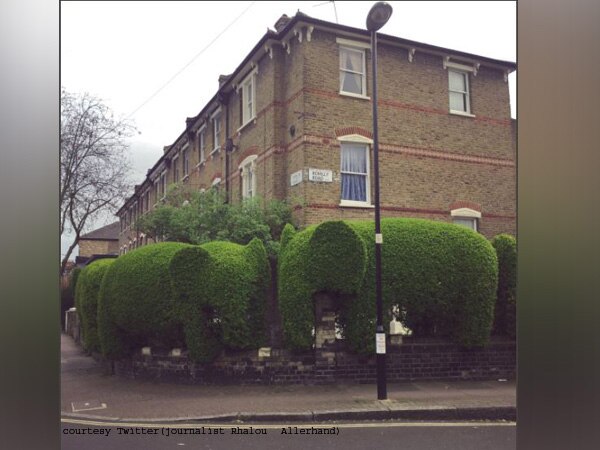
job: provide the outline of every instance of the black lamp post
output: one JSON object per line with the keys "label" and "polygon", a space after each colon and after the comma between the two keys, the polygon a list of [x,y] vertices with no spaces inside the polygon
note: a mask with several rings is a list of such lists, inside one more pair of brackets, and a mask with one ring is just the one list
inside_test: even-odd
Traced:
{"label": "black lamp post", "polygon": [[372,71],[373,138],[374,160],[375,198],[375,253],[376,299],[377,312],[376,321],[376,347],[377,369],[377,393],[379,401],[387,399],[386,368],[385,330],[383,326],[383,307],[381,273],[381,247],[383,240],[381,232],[380,213],[380,194],[378,134],[377,93],[377,31],[387,23],[392,13],[392,8],[387,2],[377,2],[372,7],[367,17],[366,24],[367,28],[371,33]]}

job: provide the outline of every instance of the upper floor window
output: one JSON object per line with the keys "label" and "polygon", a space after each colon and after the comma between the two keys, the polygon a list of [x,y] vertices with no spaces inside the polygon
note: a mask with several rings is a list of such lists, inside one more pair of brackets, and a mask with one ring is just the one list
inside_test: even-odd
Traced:
{"label": "upper floor window", "polygon": [[160,179],[157,179],[154,184],[155,192],[155,203],[157,203],[161,197],[160,190]]}
{"label": "upper floor window", "polygon": [[205,161],[206,157],[206,134],[204,126],[199,132],[198,134],[199,148],[199,162],[201,163]]}
{"label": "upper floor window", "polygon": [[177,183],[178,182],[180,178],[179,163],[179,158],[177,155],[173,160],[173,182]]}
{"label": "upper floor window", "polygon": [[148,190],[147,189],[144,196],[145,198],[144,202],[145,206],[145,211],[148,211],[149,209],[150,195],[150,191]]}
{"label": "upper floor window", "polygon": [[239,166],[241,176],[242,180],[242,198],[251,198],[256,196],[256,163],[257,155],[253,155],[246,158]]}
{"label": "upper floor window", "polygon": [[366,73],[365,50],[361,49],[342,46],[339,47],[340,55],[340,93],[361,96],[366,96]]}
{"label": "upper floor window", "polygon": [[189,174],[189,156],[188,147],[186,147],[182,152],[182,164],[183,174],[184,178],[188,176]]}
{"label": "upper floor window", "polygon": [[219,113],[213,117],[213,137],[214,147],[211,153],[218,151],[220,149],[221,137],[222,133],[221,132],[221,114]]}
{"label": "upper floor window", "polygon": [[241,86],[242,96],[241,94],[242,108],[242,126],[246,124],[250,121],[255,118],[256,114],[256,73],[255,71],[246,77],[246,79],[242,82]]}
{"label": "upper floor window", "polygon": [[470,114],[469,83],[468,73],[466,72],[456,70],[448,69],[449,83],[449,106],[450,112],[454,112]]}
{"label": "upper floor window", "polygon": [[359,206],[370,205],[369,159],[369,146],[363,143],[343,142],[341,145],[341,196],[342,204]]}
{"label": "upper floor window", "polygon": [[161,173],[160,180],[160,197],[158,197],[162,200],[166,196],[167,176],[167,172],[165,171]]}

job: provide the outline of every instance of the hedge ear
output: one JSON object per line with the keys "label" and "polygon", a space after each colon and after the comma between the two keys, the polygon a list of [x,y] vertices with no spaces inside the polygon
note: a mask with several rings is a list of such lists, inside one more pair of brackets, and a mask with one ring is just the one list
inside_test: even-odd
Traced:
{"label": "hedge ear", "polygon": [[281,250],[284,250],[287,245],[293,238],[296,234],[297,232],[294,227],[294,226],[288,223],[284,227],[281,234],[280,240]]}
{"label": "hedge ear", "polygon": [[244,247],[244,251],[246,255],[251,258],[259,264],[259,266],[267,263],[267,253],[264,245],[262,241],[258,238],[254,238]]}
{"label": "hedge ear", "polygon": [[212,260],[210,254],[205,250],[199,246],[183,248],[172,256],[169,266],[169,271],[174,298],[177,304],[190,306],[195,305],[204,305],[208,299],[199,298],[200,293],[206,292],[205,284],[209,281],[205,275],[209,270]]}
{"label": "hedge ear", "polygon": [[308,269],[308,276],[314,290],[328,290],[346,293],[355,293],[362,284],[366,270],[366,263],[367,255],[365,242],[348,224],[342,221],[330,221],[319,224],[311,236],[309,244],[311,259]]}

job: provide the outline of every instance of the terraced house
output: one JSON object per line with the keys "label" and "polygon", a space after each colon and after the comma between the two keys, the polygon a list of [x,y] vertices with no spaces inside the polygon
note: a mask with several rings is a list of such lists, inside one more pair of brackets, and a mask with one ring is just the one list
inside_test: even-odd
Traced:
{"label": "terraced house", "polygon": [[[291,203],[298,222],[304,225],[332,219],[368,219],[373,217],[372,133],[370,43],[368,31],[314,19],[299,12],[294,17],[282,16],[230,75],[220,77],[217,92],[195,117],[187,118],[181,134],[170,145],[118,212],[121,222],[120,253],[152,241],[132,229],[136,219],[161,201],[170,183],[184,183],[197,190],[220,189],[231,203],[256,195],[266,199],[284,199]],[[381,203],[383,216],[407,216],[454,222],[471,227],[489,238],[501,232],[516,234],[516,122],[510,118],[508,77],[517,64],[380,34],[378,55]]]}

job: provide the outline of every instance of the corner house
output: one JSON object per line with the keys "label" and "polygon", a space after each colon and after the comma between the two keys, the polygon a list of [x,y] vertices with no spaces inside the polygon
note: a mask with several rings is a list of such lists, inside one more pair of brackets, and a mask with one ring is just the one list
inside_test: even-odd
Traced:
{"label": "corner house", "polygon": [[[170,183],[184,183],[197,190],[220,189],[231,203],[253,196],[289,201],[301,226],[333,219],[368,219],[374,217],[373,200],[370,47],[369,31],[314,19],[299,12],[291,18],[284,14],[275,25],[275,31],[268,30],[232,74],[219,77],[219,86],[213,98],[193,117],[187,118],[181,133],[165,150],[117,214],[120,218],[119,253],[153,241],[132,228],[136,219],[162,201]],[[516,64],[381,34],[379,35],[378,60],[381,203],[383,216],[419,217],[456,223],[473,228],[489,238],[500,233],[516,233],[516,180],[515,121],[510,118],[508,74],[516,69]]]}

